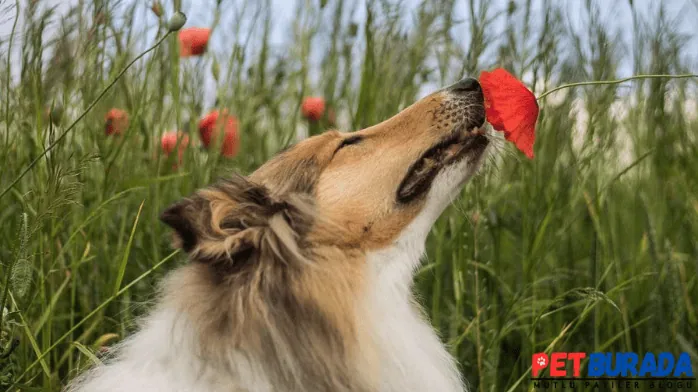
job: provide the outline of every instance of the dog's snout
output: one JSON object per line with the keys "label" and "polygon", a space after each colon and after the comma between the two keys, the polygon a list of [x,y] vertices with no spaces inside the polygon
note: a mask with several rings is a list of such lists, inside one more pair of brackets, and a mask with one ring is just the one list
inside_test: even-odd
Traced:
{"label": "dog's snout", "polygon": [[481,93],[482,91],[481,87],[479,83],[476,79],[467,77],[461,80],[450,86],[449,90],[454,93],[460,94],[473,93]]}
{"label": "dog's snout", "polygon": [[443,98],[445,99],[447,109],[444,113],[446,119],[454,115],[461,120],[468,130],[473,128],[482,126],[485,121],[485,111],[484,94],[480,83],[475,78],[467,77],[451,85],[444,87],[440,92],[444,94]]}

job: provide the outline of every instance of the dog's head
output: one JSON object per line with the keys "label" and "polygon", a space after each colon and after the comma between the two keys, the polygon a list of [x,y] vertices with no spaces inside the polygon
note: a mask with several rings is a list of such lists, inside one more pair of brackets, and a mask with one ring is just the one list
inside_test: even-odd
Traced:
{"label": "dog's head", "polygon": [[390,247],[406,232],[411,241],[423,241],[434,221],[479,166],[489,142],[482,128],[485,116],[482,90],[476,80],[466,79],[426,97],[381,124],[353,133],[329,132],[303,141],[280,153],[247,177],[233,176],[167,208],[161,219],[175,230],[176,244],[188,253],[192,263],[172,276],[167,290],[179,310],[188,314],[198,328],[201,346],[227,360],[226,347],[234,347],[258,359],[281,389],[312,391],[353,391],[376,390],[370,375],[378,369],[369,358],[359,359],[372,351],[366,303],[362,299],[369,295],[368,253]]}
{"label": "dog's head", "polygon": [[175,229],[179,245],[197,260],[209,262],[221,259],[240,264],[256,253],[272,252],[279,256],[298,256],[314,244],[328,245],[369,251],[389,246],[418,215],[429,227],[464,184],[477,170],[489,143],[482,128],[485,121],[483,94],[478,82],[468,78],[425,97],[393,117],[377,125],[351,133],[332,131],[307,139],[281,152],[246,178],[235,177],[203,190],[167,209],[162,216],[163,221]]}

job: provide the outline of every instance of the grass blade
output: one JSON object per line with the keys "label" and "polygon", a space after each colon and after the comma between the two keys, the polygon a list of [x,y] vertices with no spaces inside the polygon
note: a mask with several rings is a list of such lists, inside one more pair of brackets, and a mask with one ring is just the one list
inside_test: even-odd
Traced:
{"label": "grass blade", "polygon": [[145,199],[141,203],[132,228],[122,259],[118,267],[118,271],[113,292],[115,296],[119,292],[125,273],[131,249],[136,232],[137,225],[145,202]]}

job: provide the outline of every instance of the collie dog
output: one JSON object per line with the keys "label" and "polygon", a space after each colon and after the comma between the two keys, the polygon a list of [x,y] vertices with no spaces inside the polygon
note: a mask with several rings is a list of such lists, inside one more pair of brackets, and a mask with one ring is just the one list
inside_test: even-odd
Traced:
{"label": "collie dog", "polygon": [[484,98],[479,83],[469,77],[429,95],[380,124],[350,133],[331,131],[307,139],[283,151],[248,176],[232,176],[166,208],[160,219],[173,229],[175,246],[186,252],[191,263],[171,273],[164,282],[157,305],[143,321],[140,330],[120,345],[111,359],[80,376],[67,388],[70,392],[454,392],[466,390],[456,364],[421,311],[411,291],[413,277],[425,248],[425,241],[432,225],[480,166],[491,142],[485,130]]}

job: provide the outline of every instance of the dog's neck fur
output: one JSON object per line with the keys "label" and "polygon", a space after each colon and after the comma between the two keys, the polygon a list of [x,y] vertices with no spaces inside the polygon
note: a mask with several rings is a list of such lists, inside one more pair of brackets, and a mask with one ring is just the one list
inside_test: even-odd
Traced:
{"label": "dog's neck fur", "polygon": [[[424,251],[424,240],[431,224],[430,219],[417,219],[390,248],[368,254],[368,290],[364,299],[368,314],[367,320],[360,320],[360,328],[370,335],[370,347],[360,347],[362,358],[371,363],[363,367],[367,373],[352,375],[365,381],[358,384],[361,392],[414,392],[430,390],[449,392],[463,391],[464,387],[454,363],[430,325],[420,313],[411,291],[412,278]],[[247,391],[251,392],[302,391],[316,391],[313,386],[298,385],[298,389],[290,389],[285,385],[278,385],[260,360],[233,349],[227,353],[223,368],[212,368],[212,359],[202,356],[194,324],[168,302],[166,292],[165,299],[145,321],[142,329],[123,344],[117,359],[106,366],[96,367],[73,391],[137,392],[144,391],[172,391],[191,392],[204,390],[214,392]]]}
{"label": "dog's neck fur", "polygon": [[374,318],[374,331],[378,334],[376,341],[379,347],[381,370],[380,392],[415,391],[439,391],[450,392],[463,391],[467,389],[454,361],[425,317],[412,292],[412,286],[414,275],[425,252],[426,238],[436,220],[461,190],[452,184],[466,181],[462,177],[463,167],[457,167],[441,173],[430,192],[430,196],[422,211],[401,234],[391,247],[370,254],[368,259],[373,281],[368,286],[373,290],[368,297]]}
{"label": "dog's neck fur", "polygon": [[464,390],[463,382],[452,358],[446,351],[435,332],[424,316],[412,293],[412,279],[424,250],[424,240],[416,241],[414,237],[423,238],[419,232],[423,230],[416,221],[393,247],[373,254],[369,256],[369,264],[372,270],[372,279],[379,281],[369,285],[372,291],[369,295],[378,347],[380,370],[380,391],[390,392],[407,391],[425,391],[429,390],[451,392]]}

